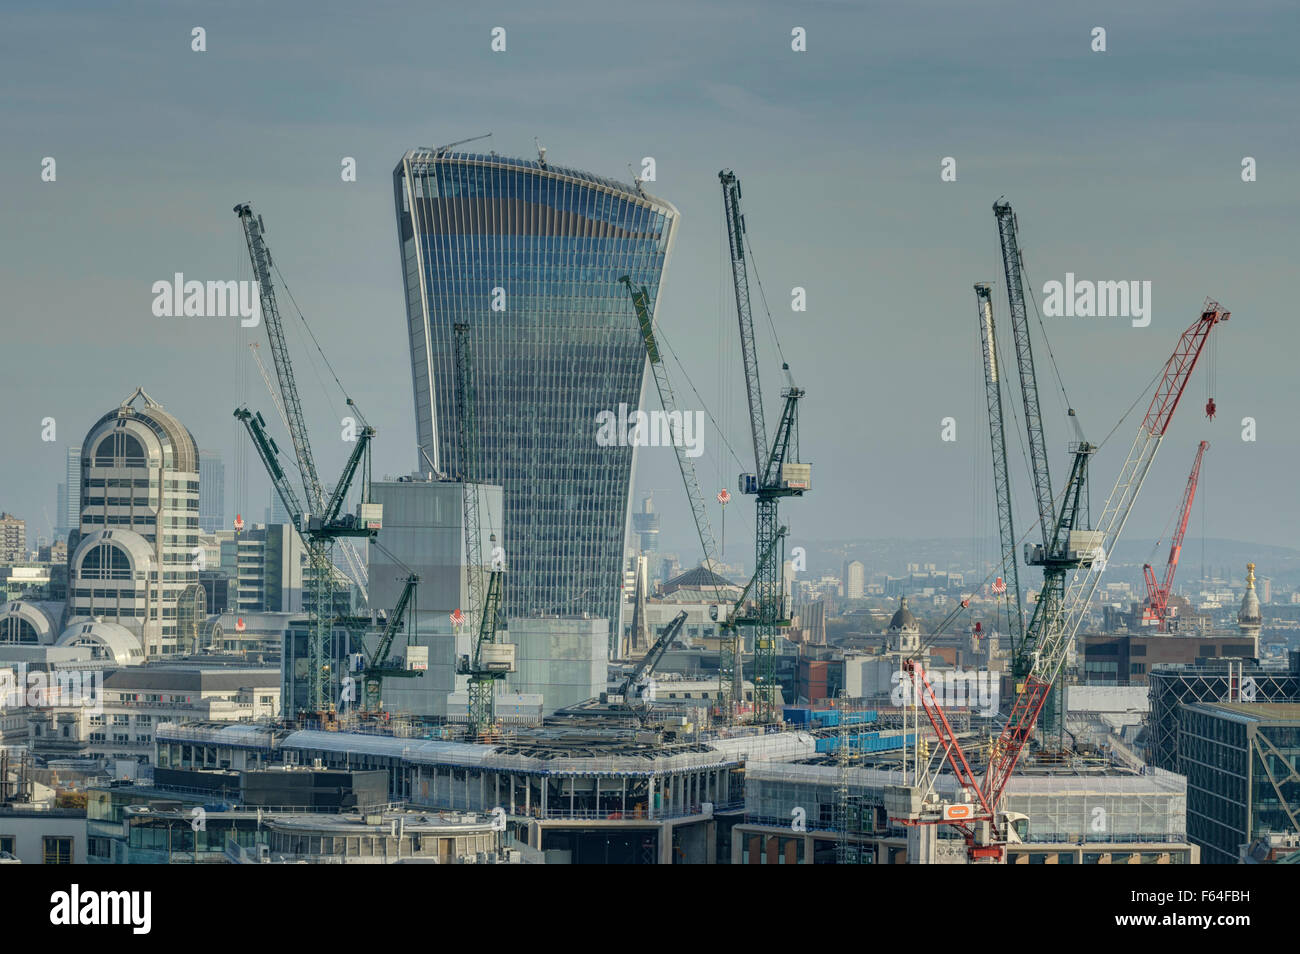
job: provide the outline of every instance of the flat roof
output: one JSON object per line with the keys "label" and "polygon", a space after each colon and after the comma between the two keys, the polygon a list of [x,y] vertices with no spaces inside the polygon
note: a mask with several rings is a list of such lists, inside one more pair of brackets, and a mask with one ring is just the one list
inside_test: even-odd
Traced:
{"label": "flat roof", "polygon": [[1213,714],[1231,718],[1235,721],[1258,722],[1300,722],[1300,703],[1264,703],[1198,703],[1188,706]]}

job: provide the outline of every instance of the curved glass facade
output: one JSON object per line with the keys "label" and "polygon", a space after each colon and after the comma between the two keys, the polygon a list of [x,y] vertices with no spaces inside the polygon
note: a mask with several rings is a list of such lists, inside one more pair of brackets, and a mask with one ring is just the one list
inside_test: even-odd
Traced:
{"label": "curved glass facade", "polygon": [[620,183],[574,170],[504,157],[423,149],[409,151],[394,172],[395,198],[405,283],[418,442],[441,471],[453,475],[460,470],[453,384],[453,323],[470,324],[477,403],[479,481],[502,485],[504,492],[503,536],[508,570],[505,607],[508,615],[593,615],[617,623],[634,448],[597,444],[597,414],[640,406],[646,358],[634,311],[619,277],[627,274],[656,301],[678,218],[675,207]]}

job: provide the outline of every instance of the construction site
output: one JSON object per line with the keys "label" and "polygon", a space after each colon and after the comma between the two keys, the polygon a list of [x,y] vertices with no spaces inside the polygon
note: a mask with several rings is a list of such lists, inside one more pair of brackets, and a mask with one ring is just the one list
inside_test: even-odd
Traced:
{"label": "construction site", "polygon": [[[699,565],[679,584],[681,609],[660,607],[652,625],[645,557],[633,558],[624,576],[629,622],[569,618],[510,603],[511,489],[490,458],[495,410],[481,385],[475,322],[456,319],[444,333],[437,394],[453,409],[454,432],[421,449],[422,468],[399,481],[372,481],[370,455],[376,432],[347,397],[358,424],[355,445],[338,480],[329,487],[316,469],[279,303],[282,280],[271,259],[262,218],[246,203],[235,207],[258,286],[275,382],[252,350],[294,454],[285,461],[263,415],[243,405],[235,411],[308,553],[311,612],[284,649],[283,719],[255,742],[261,760],[388,771],[392,801],[467,812],[504,811],[510,836],[544,860],[720,863],[1195,863],[1198,850],[1186,840],[1186,782],[1179,774],[1151,768],[1119,738],[1090,739],[1066,714],[1066,690],[1077,678],[1076,632],[1093,613],[1096,589],[1203,351],[1230,313],[1208,297],[1148,386],[1155,391],[1100,512],[1090,509],[1090,463],[1099,445],[1086,439],[1072,406],[1067,477],[1053,490],[1034,349],[1050,349],[1041,315],[1033,330],[1016,215],[1004,199],[993,205],[1004,283],[974,283],[994,490],[1001,554],[989,578],[969,586],[972,594],[991,591],[1006,622],[1005,644],[983,631],[965,597],[932,632],[922,633],[903,600],[879,650],[863,657],[829,706],[790,707],[778,669],[791,646],[785,501],[812,492],[811,466],[799,453],[799,407],[804,394],[788,364],[760,360],[750,288],[752,258],[739,178],[726,169],[719,175],[753,463],[735,489],[755,502],[752,573],[742,587],[725,579],[704,493],[686,440],[669,360],[678,363],[655,319],[652,291],[629,274],[614,275],[635,327],[677,464],[699,546]],[[459,144],[409,153],[397,172],[399,219],[449,214],[428,196],[454,193],[452,173],[465,166],[476,176],[510,166],[544,176],[586,176],[546,165],[454,152]],[[1179,627],[1172,583],[1207,441],[1199,443],[1162,582],[1149,564],[1143,624],[1163,634]],[[182,725],[158,731],[159,764],[199,771],[232,766],[220,727],[193,732]],[[1035,522],[1017,528],[1007,450],[1013,428],[1026,449]],[[986,698],[965,682],[960,660],[1005,672]],[[769,428],[761,380],[783,376],[775,426]],[[337,613],[339,577],[363,593],[361,612]],[[591,179],[597,189],[654,206],[642,187]],[[436,523],[401,517],[402,535],[387,523],[420,499]],[[1011,336],[999,332],[994,298],[1002,298]],[[955,638],[957,657],[936,648]]]}

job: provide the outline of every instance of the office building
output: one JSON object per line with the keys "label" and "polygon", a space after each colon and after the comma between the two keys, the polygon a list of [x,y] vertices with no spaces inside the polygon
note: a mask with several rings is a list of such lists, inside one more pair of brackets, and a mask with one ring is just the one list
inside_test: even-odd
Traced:
{"label": "office building", "polygon": [[1265,667],[1249,661],[1235,660],[1213,660],[1199,666],[1165,665],[1151,671],[1148,686],[1150,706],[1147,727],[1147,759],[1150,764],[1172,771],[1179,771],[1178,746],[1180,711],[1183,704],[1231,702],[1287,702],[1300,700],[1300,651],[1292,651],[1287,668]]}
{"label": "office building", "polygon": [[505,608],[508,616],[585,614],[609,621],[610,639],[617,638],[622,566],[631,506],[631,482],[636,450],[628,441],[601,442],[598,415],[636,409],[643,399],[646,356],[635,313],[620,277],[626,274],[656,302],[678,219],[676,208],[627,184],[535,160],[422,148],[409,151],[394,170],[395,204],[405,287],[419,457],[415,466],[457,476],[461,471],[454,398],[453,324],[468,323],[475,360],[479,479],[503,487],[506,531],[513,543]]}
{"label": "office building", "polygon": [[[903,783],[903,773],[895,768],[854,767],[847,769],[847,834],[842,841],[836,816],[840,801],[840,769],[832,764],[789,764],[766,762],[745,768],[745,819],[732,830],[732,863],[793,864],[836,863],[842,850],[856,863],[884,864],[965,862],[966,845],[939,826],[901,826],[886,811],[886,788]],[[1141,774],[1112,766],[1084,772],[1056,774],[1046,770],[1024,770],[1010,778],[1005,795],[1005,809],[1027,816],[1024,841],[1007,845],[1008,864],[1197,864],[1200,854],[1188,837],[1188,789],[1183,777],[1154,769]],[[957,799],[957,784],[953,775],[939,775],[935,784],[943,797]],[[806,809],[806,832],[791,831],[790,806]]]}
{"label": "office building", "polygon": [[0,566],[9,566],[27,561],[26,534],[26,526],[25,521],[9,513],[0,513]]}
{"label": "office building", "polygon": [[223,460],[217,452],[202,449],[199,454],[200,472],[200,527],[206,533],[213,533],[227,528],[225,502],[225,469]]}
{"label": "office building", "polygon": [[117,625],[131,633],[146,659],[186,650],[193,642],[197,623],[207,614],[194,556],[199,534],[199,481],[197,445],[187,428],[139,387],[131,396],[96,422],[83,441],[81,510],[78,541],[70,562],[68,623],[96,621]]}
{"label": "office building", "polygon": [[843,569],[843,577],[844,596],[849,599],[862,599],[865,595],[865,569],[864,564],[855,560],[846,562]]}
{"label": "office building", "polygon": [[1190,840],[1201,847],[1204,864],[1237,864],[1243,848],[1254,839],[1276,832],[1294,831],[1300,804],[1300,776],[1294,767],[1300,763],[1300,703],[1186,703],[1180,708],[1179,749],[1180,770],[1188,777],[1187,826]]}
{"label": "office building", "polygon": [[1217,659],[1237,659],[1252,660],[1258,658],[1258,635],[1242,635],[1223,633],[1209,633],[1202,635],[1181,635],[1079,634],[1077,645],[1085,682],[1095,685],[1139,686],[1148,684],[1149,675],[1158,665],[1193,665]]}
{"label": "office building", "polygon": [[256,525],[241,532],[221,535],[220,568],[235,581],[235,611],[246,614],[266,612],[283,613],[300,613],[310,608],[303,603],[307,575],[305,571],[306,551],[300,536],[290,523],[267,525]]}
{"label": "office building", "polygon": [[67,448],[65,463],[65,479],[57,484],[56,507],[54,532],[56,539],[66,541],[69,533],[79,527],[81,478],[81,449],[78,444]]}

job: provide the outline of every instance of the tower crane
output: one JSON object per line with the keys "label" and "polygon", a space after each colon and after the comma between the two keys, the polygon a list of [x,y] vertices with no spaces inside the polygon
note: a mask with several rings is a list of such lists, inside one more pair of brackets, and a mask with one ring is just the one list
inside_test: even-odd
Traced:
{"label": "tower crane", "polygon": [[1202,459],[1210,443],[1201,440],[1188,480],[1180,509],[1179,522],[1171,543],[1164,581],[1158,584],[1151,564],[1145,564],[1143,568],[1148,594],[1148,604],[1143,615],[1144,624],[1156,623],[1159,633],[1168,633],[1171,622],[1169,610],[1169,600],[1187,526],[1198,483]]}
{"label": "tower crane", "polygon": [[[619,279],[625,286],[633,304],[660,402],[670,422],[675,421],[681,427],[681,417],[654,330],[653,318],[650,311],[648,289],[644,286],[637,290],[633,285],[630,276],[624,275]],[[702,566],[707,570],[716,592],[720,594],[715,567],[717,550],[708,517],[704,497],[699,484],[693,460],[688,455],[684,441],[673,440],[673,446],[702,550]],[[738,633],[735,628],[724,626],[720,630],[720,658],[725,661],[720,667],[721,710],[724,721],[730,722],[735,716],[735,701],[738,697],[741,671]],[[719,599],[716,612],[724,614],[727,608]],[[725,615],[719,622],[726,623]]]}
{"label": "tower crane", "polygon": [[999,199],[992,208],[997,222],[1006,283],[1006,291],[1017,360],[1030,454],[1035,496],[1044,549],[1048,546],[1054,519],[1054,507],[1036,374],[1022,279],[1023,257],[1018,244],[1018,221],[1009,203]]}
{"label": "tower crane", "polygon": [[[314,461],[272,280],[272,257],[264,237],[265,229],[261,216],[254,213],[248,203],[233,207],[242,225],[254,273],[259,285],[259,300],[280,392],[278,408],[282,411],[293,446],[305,498],[300,501],[279,462],[279,449],[267,432],[264,417],[243,406],[233,413],[245,426],[274,487],[306,546],[311,577],[311,631],[308,638],[306,699],[299,702],[299,713],[310,712],[323,719],[335,709],[330,687],[334,679],[328,651],[334,616],[334,564],[331,551],[335,541],[345,537],[375,537],[382,524],[382,505],[370,503],[370,445],[376,430],[364,422],[333,493],[326,494]],[[343,504],[358,473],[361,478],[361,501],[355,513],[343,513]],[[356,409],[349,397],[347,404]]]}
{"label": "tower crane", "polygon": [[[745,250],[745,220],[741,210],[741,186],[734,172],[727,169],[719,172],[723,196],[753,446],[756,465],[755,473],[739,475],[740,492],[756,496],[757,515],[755,533],[756,578],[755,591],[757,608],[754,626],[754,722],[761,723],[776,721],[776,640],[784,615],[783,582],[783,550],[763,559],[781,540],[778,507],[781,497],[801,496],[811,488],[811,466],[798,460],[798,403],[806,391],[795,386],[786,364],[787,386],[781,393],[784,402],[774,438],[768,445],[754,333]],[[724,658],[720,677],[724,695],[735,676],[724,668],[729,664]]]}
{"label": "tower crane", "polygon": [[[455,400],[458,427],[460,478],[463,485],[463,509],[465,540],[467,589],[469,601],[467,624],[473,643],[470,655],[463,657],[457,670],[468,677],[468,723],[471,736],[481,736],[489,731],[495,720],[496,683],[515,668],[514,645],[497,641],[498,620],[505,574],[504,560],[493,555],[485,592],[483,584],[483,564],[481,550],[481,487],[477,482],[477,426],[470,332],[468,323],[458,322],[453,325],[454,347]],[[496,542],[493,533],[489,542]]]}
{"label": "tower crane", "polygon": [[407,647],[413,645],[415,610],[415,592],[421,577],[412,572],[405,579],[403,589],[393,610],[388,616],[384,629],[380,634],[375,651],[367,661],[362,677],[365,691],[365,710],[369,713],[378,713],[382,706],[382,684],[385,677],[409,678],[423,676],[423,672],[406,666],[397,666],[389,664],[389,656],[396,636],[405,622],[407,629]]}
{"label": "tower crane", "polygon": [[[999,808],[1007,784],[1032,735],[1051,686],[1063,668],[1073,640],[1170,423],[1191,374],[1213,328],[1231,317],[1217,302],[1207,299],[1198,318],[1183,334],[1163,369],[1159,384],[1098,521],[1094,546],[1079,558],[1079,571],[1071,577],[1058,608],[1043,616],[1029,671],[1020,682],[1008,717],[999,737],[995,740],[982,778],[977,778],[938,700],[923,668],[913,659],[904,662],[938,742],[935,757],[950,765],[962,792],[962,802],[943,804],[933,797],[933,779],[925,786],[894,786],[887,793],[889,813],[906,825],[950,824],[963,834],[971,861],[1002,861],[1011,819]],[[1051,545],[1061,545],[1060,520],[1055,520]],[[1072,472],[1072,482],[1061,511],[1074,506],[1071,500],[1076,473]],[[1076,472],[1087,456],[1076,456]]]}
{"label": "tower crane", "polygon": [[994,317],[990,284],[977,282],[974,287],[977,299],[992,453],[995,495],[1000,535],[1003,580],[1006,588],[1011,645],[1017,649],[1023,641],[1023,619],[1007,458],[1000,376],[997,355]]}
{"label": "tower crane", "polygon": [[[343,539],[338,541],[339,549],[348,565],[350,577],[353,583],[357,587],[363,602],[369,603],[368,584],[368,573],[355,548],[349,540]],[[266,368],[260,357],[258,342],[249,342],[250,351],[286,430],[292,430],[284,407],[272,383]]]}
{"label": "tower crane", "polygon": [[1017,643],[1013,635],[1011,660],[1014,679],[1019,681],[1029,672],[1038,641],[1060,611],[1067,577],[1082,565],[1081,554],[1093,545],[1085,536],[1088,506],[1086,457],[1096,449],[1084,440],[1073,408],[1068,412],[1079,439],[1069,448],[1074,456],[1070,477],[1070,487],[1058,518],[1055,510],[1023,282],[1023,254],[1019,246],[1018,221],[1009,203],[1001,199],[994,203],[993,210],[997,224],[1022,396],[1031,467],[1042,545],[1025,545],[1025,563],[1043,568],[1043,584],[1031,618]]}

